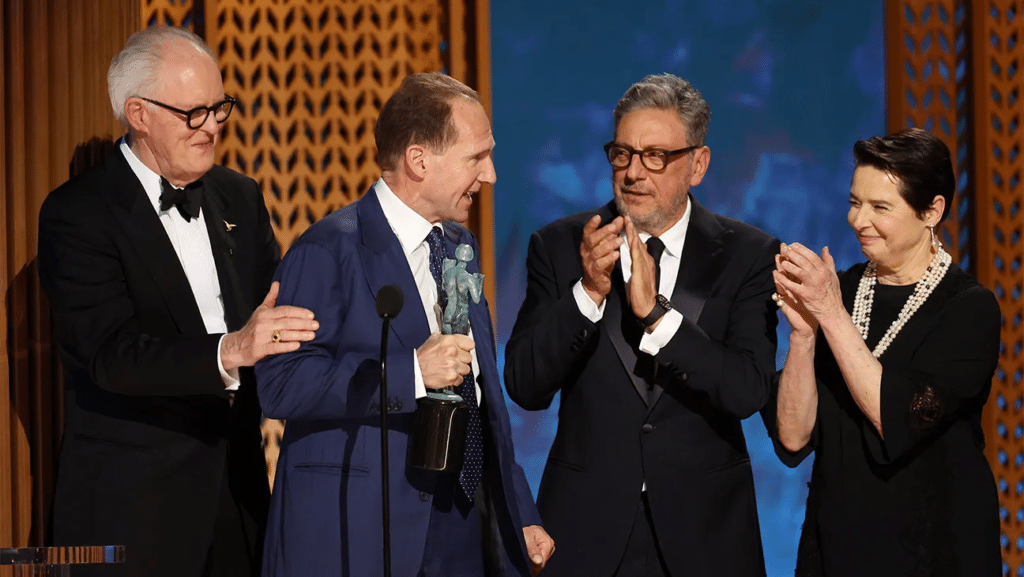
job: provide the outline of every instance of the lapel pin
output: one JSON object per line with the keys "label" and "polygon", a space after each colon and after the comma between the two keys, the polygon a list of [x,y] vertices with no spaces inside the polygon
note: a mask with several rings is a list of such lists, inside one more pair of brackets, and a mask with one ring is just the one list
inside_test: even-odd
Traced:
{"label": "lapel pin", "polygon": [[230,223],[229,222],[225,220],[224,223],[226,227],[226,232],[231,232],[233,228],[234,228],[238,225]]}

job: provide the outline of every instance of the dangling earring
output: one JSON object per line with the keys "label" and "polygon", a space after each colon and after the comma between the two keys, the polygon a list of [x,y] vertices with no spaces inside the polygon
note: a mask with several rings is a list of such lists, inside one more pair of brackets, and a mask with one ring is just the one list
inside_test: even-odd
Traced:
{"label": "dangling earring", "polygon": [[931,244],[934,250],[938,250],[939,246],[939,241],[938,243],[937,237],[934,226],[929,226],[930,231],[931,235]]}

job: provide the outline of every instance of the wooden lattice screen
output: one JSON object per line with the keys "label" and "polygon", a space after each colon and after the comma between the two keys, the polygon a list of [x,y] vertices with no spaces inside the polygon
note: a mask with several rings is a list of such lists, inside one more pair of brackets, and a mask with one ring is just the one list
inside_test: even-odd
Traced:
{"label": "wooden lattice screen", "polygon": [[196,26],[194,15],[202,13],[202,0],[140,0],[141,6],[141,21],[142,27],[161,25],[183,27],[193,31],[202,36],[202,26]]}
{"label": "wooden lattice screen", "polygon": [[997,294],[1002,313],[1001,354],[985,416],[986,451],[996,479],[1000,501],[1001,539],[1005,576],[1024,576],[1024,423],[1022,419],[1022,381],[1024,377],[1022,310],[1021,300],[1024,216],[1021,212],[1021,93],[1021,45],[1024,22],[1021,1],[936,1],[908,0],[887,2],[887,80],[889,128],[893,130],[909,126],[923,127],[943,138],[955,153],[959,195],[950,222],[943,228],[944,243],[953,249],[953,255],[983,283]]}
{"label": "wooden lattice screen", "polygon": [[[941,2],[890,2],[886,4],[887,44],[890,49],[886,62],[887,69],[888,115],[890,132],[907,127],[920,127],[930,131],[943,140],[953,153],[958,186],[957,194],[948,219],[941,227],[941,240],[956,262],[966,269],[971,267],[972,245],[971,226],[974,196],[972,179],[968,178],[972,162],[970,146],[968,96],[965,81],[968,70],[964,2],[949,1]],[[893,52],[890,48],[898,44],[901,50]],[[904,26],[891,25],[900,21]]]}
{"label": "wooden lattice screen", "polygon": [[[324,0],[142,0],[142,26],[161,24],[187,27],[201,35],[219,56],[226,92],[240,101],[221,135],[219,163],[256,179],[262,187],[279,243],[285,251],[308,226],[334,210],[358,199],[381,174],[374,161],[373,125],[382,105],[409,72],[445,70],[478,90],[489,104],[486,0],[366,0],[343,2]],[[469,223],[480,239],[485,274],[493,275],[493,242],[490,195],[487,191],[478,197]],[[269,419],[262,425],[271,484],[273,479],[283,424]],[[488,299],[494,303],[493,283],[488,283]]]}
{"label": "wooden lattice screen", "polygon": [[973,126],[976,169],[973,174],[977,191],[977,277],[994,291],[1000,303],[1003,319],[1000,362],[993,384],[988,423],[989,456],[999,489],[1001,508],[1003,554],[1010,575],[1024,575],[1024,429],[1022,418],[1022,384],[1024,372],[1021,287],[1024,244],[1021,238],[1024,216],[1021,212],[1021,148],[1024,142],[1020,128],[1022,83],[1020,42],[1024,28],[1021,1],[975,1],[971,7],[972,61],[973,84],[971,88],[974,111]]}
{"label": "wooden lattice screen", "polygon": [[[372,130],[379,108],[408,72],[444,70],[478,90],[489,109],[490,93],[487,2],[480,0],[369,0],[342,2],[327,0],[142,0],[142,26],[161,24],[187,27],[202,35],[220,57],[226,92],[242,100],[221,136],[219,163],[249,175],[261,182],[283,250],[314,221],[361,196],[380,174],[373,160],[374,148]],[[486,190],[474,207],[469,224],[482,242],[485,273],[493,274],[490,196]]]}
{"label": "wooden lattice screen", "polygon": [[243,0],[220,0],[209,13],[208,40],[220,57],[228,93],[240,95],[239,117],[221,143],[222,164],[254,177],[271,193],[266,197],[280,242],[286,247],[311,224],[337,208],[358,199],[380,175],[374,160],[373,124],[383,103],[409,72],[441,69],[440,37],[440,6],[434,2],[325,3],[321,2],[253,3]]}

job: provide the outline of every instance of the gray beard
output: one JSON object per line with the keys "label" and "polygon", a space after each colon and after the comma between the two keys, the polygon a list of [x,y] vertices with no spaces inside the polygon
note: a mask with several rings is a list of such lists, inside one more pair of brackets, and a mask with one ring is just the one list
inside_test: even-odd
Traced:
{"label": "gray beard", "polygon": [[638,231],[654,235],[670,228],[683,213],[683,208],[688,198],[688,192],[675,198],[667,211],[655,211],[643,217],[638,217],[630,214],[628,208],[623,200],[622,193],[614,197],[615,204],[619,213],[624,216],[629,216],[632,220]]}

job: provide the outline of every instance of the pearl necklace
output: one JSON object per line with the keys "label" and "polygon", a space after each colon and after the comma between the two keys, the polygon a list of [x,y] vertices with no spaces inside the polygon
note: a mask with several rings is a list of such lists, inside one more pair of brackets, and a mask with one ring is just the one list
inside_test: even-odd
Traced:
{"label": "pearl necklace", "polygon": [[[940,245],[936,254],[928,267],[924,276],[918,283],[897,317],[871,353],[878,359],[887,349],[902,328],[923,304],[946,274],[952,260],[950,255]],[[875,262],[869,262],[860,280],[854,303],[852,319],[863,339],[867,341],[875,286],[877,279]]]}

